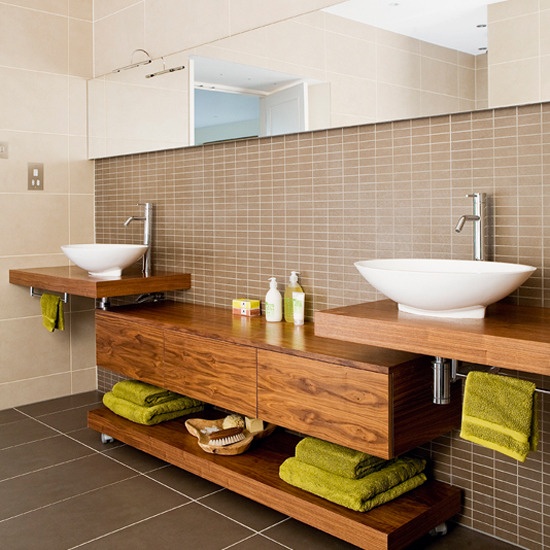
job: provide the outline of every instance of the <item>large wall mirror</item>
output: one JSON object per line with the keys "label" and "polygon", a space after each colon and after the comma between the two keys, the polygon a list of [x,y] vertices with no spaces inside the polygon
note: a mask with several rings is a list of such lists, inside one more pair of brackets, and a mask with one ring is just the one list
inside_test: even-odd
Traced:
{"label": "large wall mirror", "polygon": [[[272,135],[480,109],[513,104],[543,101],[550,96],[543,84],[543,70],[550,53],[544,51],[545,42],[533,30],[534,24],[542,25],[545,16],[550,17],[550,10],[527,11],[523,0],[460,0],[412,0],[397,2],[382,0],[350,0],[324,10],[305,14],[188,50],[152,60],[144,50],[133,52],[130,66],[88,81],[89,157],[95,158],[166,149],[246,137]],[[426,25],[430,18],[422,17],[422,26],[415,20],[423,14],[409,5],[420,1],[428,4],[428,13],[436,16],[431,27]],[[441,28],[442,22],[456,29],[458,37],[469,35],[467,43],[453,43],[450,31]],[[526,44],[526,40],[535,44],[539,61],[533,70],[533,53]],[[457,4],[468,9],[460,15],[455,12]],[[515,42],[522,45],[519,49],[510,46]],[[413,29],[410,33],[401,24]]]}

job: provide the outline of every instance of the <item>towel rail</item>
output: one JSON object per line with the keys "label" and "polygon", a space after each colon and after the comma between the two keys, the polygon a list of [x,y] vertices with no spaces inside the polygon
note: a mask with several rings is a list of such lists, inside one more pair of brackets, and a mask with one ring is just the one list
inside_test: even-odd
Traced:
{"label": "towel rail", "polygon": [[[550,390],[545,389],[537,387],[536,386],[535,390],[537,393],[546,394],[550,395]],[[467,374],[459,373],[455,373],[455,378],[459,378],[463,379],[467,378]],[[498,374],[501,376],[509,376],[509,375],[501,373],[496,372],[492,369],[490,370],[492,371],[488,371],[494,374]]]}
{"label": "towel rail", "polygon": [[[43,293],[38,292],[32,285],[30,288],[30,296],[32,297],[36,297],[40,298],[43,294]],[[62,296],[60,296],[60,297],[63,303],[67,304],[68,302],[68,293],[64,292]]]}

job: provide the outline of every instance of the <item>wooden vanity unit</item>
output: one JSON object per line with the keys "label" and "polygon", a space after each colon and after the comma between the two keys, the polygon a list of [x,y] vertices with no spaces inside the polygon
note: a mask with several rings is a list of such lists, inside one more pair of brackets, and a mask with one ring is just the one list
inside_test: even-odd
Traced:
{"label": "wooden vanity unit", "polygon": [[[188,304],[166,302],[141,306],[126,306],[96,313],[97,364],[129,378],[139,379],[248,416],[258,417],[292,431],[317,437],[385,458],[397,456],[457,427],[460,421],[460,399],[458,394],[450,406],[432,405],[432,375],[429,359],[408,353],[317,337],[310,322],[300,327],[285,323],[267,323],[264,317],[249,318],[232,315],[231,310]],[[88,423],[90,427],[360,547],[372,549],[401,549],[459,512],[461,507],[461,490],[432,480],[417,489],[367,513],[354,512],[289,485],[278,477],[279,465],[292,454],[299,437],[280,428],[271,436],[255,442],[250,450],[239,456],[222,456],[205,453],[185,428],[183,418],[149,427],[132,423],[104,408],[89,412]],[[225,413],[212,411],[220,417]]]}

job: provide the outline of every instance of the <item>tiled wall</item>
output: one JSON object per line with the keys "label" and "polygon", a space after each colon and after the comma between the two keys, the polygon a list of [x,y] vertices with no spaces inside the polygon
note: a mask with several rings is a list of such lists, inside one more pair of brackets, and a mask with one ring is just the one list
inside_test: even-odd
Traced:
{"label": "tiled wall", "polygon": [[[269,276],[277,276],[282,288],[291,270],[298,270],[306,293],[308,318],[316,310],[378,299],[352,265],[358,259],[410,256],[470,259],[472,250],[470,225],[459,235],[453,229],[459,216],[472,210],[471,200],[464,195],[476,191],[488,193],[491,228],[489,233],[490,255],[495,260],[533,264],[539,269],[513,298],[524,305],[550,307],[550,266],[547,251],[550,235],[550,104],[533,105],[261,139],[248,140],[96,161],[96,207],[97,241],[140,242],[142,228],[137,223],[123,228],[125,218],[138,212],[137,202],[152,201],[156,207],[154,262],[157,268],[191,272],[193,289],[175,295],[177,299],[226,307],[238,296],[264,299]],[[550,545],[548,485],[550,481],[549,415],[547,399],[541,397],[542,431],[540,450],[522,464],[459,439],[457,432],[441,438],[429,445],[437,478],[465,488],[465,505],[460,521],[465,525],[530,549],[541,550]],[[538,385],[550,387],[550,380],[537,377]]]}
{"label": "tiled wall", "polygon": [[[0,1],[0,142],[8,143],[8,158],[0,158],[0,343],[0,409],[90,390],[96,388],[95,345],[92,301],[73,298],[66,308],[66,331],[51,334],[42,327],[39,300],[29,298],[29,289],[9,284],[9,269],[69,265],[59,246],[69,242],[94,242],[94,188],[93,163],[87,159],[86,126],[86,79],[92,74],[92,10],[90,0],[47,1],[12,0],[8,2]],[[44,187],[42,191],[27,191],[28,163],[43,163]]]}
{"label": "tiled wall", "polygon": [[550,43],[547,30],[550,23],[550,2],[546,0],[509,0],[488,5],[489,73],[489,105],[495,107],[504,105],[532,103],[547,100],[550,96],[550,81],[547,77],[550,66]]}

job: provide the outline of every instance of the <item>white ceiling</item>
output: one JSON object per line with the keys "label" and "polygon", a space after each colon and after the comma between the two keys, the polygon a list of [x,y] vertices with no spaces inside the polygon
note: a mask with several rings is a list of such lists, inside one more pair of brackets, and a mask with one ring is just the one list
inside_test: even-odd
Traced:
{"label": "white ceiling", "polygon": [[327,12],[421,40],[476,55],[485,51],[479,48],[487,48],[487,35],[486,28],[478,28],[477,25],[487,24],[487,5],[503,0],[349,0],[323,10]]}

